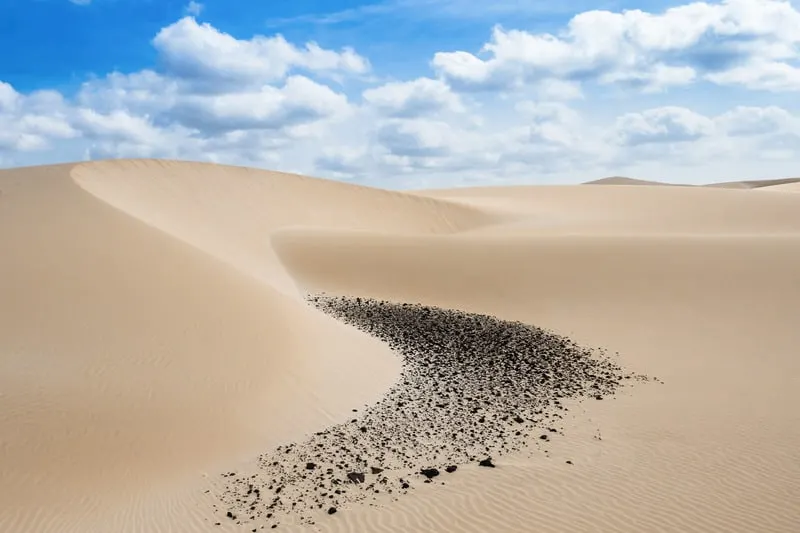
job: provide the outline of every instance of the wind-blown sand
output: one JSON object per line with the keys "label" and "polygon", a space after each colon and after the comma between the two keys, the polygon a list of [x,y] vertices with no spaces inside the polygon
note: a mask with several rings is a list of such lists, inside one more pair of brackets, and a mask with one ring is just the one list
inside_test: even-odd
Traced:
{"label": "wind-blown sand", "polygon": [[[800,520],[800,244],[800,200],[794,182],[754,188],[632,186],[499,187],[401,193],[284,174],[206,164],[137,160],[0,170],[0,532],[250,531],[278,523],[278,530],[392,531],[796,531]],[[529,434],[515,452],[492,449],[493,468],[480,468],[476,457],[458,461],[458,470],[431,478],[387,469],[408,481],[410,487],[338,503],[335,515],[319,509],[312,526],[294,525],[290,508],[267,520],[264,501],[254,505],[263,515],[252,521],[242,514],[248,481],[268,495],[271,457],[352,420],[370,420],[385,433],[389,426],[370,417],[409,371],[402,358],[377,338],[307,301],[307,295],[322,294],[455,309],[544,328],[590,349],[601,348],[618,371],[656,379],[605,382],[601,402],[575,384],[558,419],[525,422]],[[514,406],[527,374],[508,386]],[[363,329],[376,331],[374,310]],[[465,371],[464,383],[481,382]],[[344,481],[350,492],[364,487]]]}

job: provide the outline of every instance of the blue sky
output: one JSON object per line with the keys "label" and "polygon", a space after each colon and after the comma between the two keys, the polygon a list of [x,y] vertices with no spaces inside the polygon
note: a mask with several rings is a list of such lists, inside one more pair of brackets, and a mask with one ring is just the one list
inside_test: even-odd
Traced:
{"label": "blue sky", "polygon": [[0,59],[0,167],[117,157],[161,157],[249,165],[396,188],[501,183],[569,183],[611,175],[689,182],[800,175],[800,4],[782,0],[728,0],[724,2],[607,1],[558,3],[533,0],[502,0],[489,4],[465,0],[310,1],[40,0],[0,0],[0,43],[7,52]]}

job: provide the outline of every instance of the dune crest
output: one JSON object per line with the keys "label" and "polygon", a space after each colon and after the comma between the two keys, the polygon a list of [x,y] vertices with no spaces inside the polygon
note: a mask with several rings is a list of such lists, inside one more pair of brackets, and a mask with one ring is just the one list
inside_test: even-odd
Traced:
{"label": "dune crest", "polygon": [[70,175],[85,190],[126,213],[233,266],[239,270],[288,294],[297,295],[290,278],[282,271],[269,246],[269,234],[285,226],[314,226],[343,229],[366,229],[379,232],[418,234],[448,234],[490,223],[492,219],[481,211],[435,199],[284,173],[204,163],[152,160],[111,160],[76,165]]}

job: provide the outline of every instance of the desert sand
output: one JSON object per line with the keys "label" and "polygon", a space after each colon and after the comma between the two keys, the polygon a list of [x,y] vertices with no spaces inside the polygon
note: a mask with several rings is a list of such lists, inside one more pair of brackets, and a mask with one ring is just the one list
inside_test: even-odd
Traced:
{"label": "desert sand", "polygon": [[651,379],[623,385],[601,400],[567,398],[568,411],[547,440],[533,434],[522,449],[493,457],[495,469],[467,461],[427,485],[417,472],[409,489],[343,505],[331,516],[321,509],[312,526],[281,519],[277,531],[485,532],[798,531],[800,512],[800,191],[794,182],[674,188],[624,178],[598,185],[503,187],[398,192],[281,173],[209,164],[148,160],[118,160],[0,170],[0,531],[12,533],[258,531],[274,522],[229,519],[231,479],[261,479],[263,458],[374,408],[402,378],[403,360],[385,343],[308,302],[308,294],[366,298],[478,313],[541,327],[588,347],[603,348],[616,366]]}

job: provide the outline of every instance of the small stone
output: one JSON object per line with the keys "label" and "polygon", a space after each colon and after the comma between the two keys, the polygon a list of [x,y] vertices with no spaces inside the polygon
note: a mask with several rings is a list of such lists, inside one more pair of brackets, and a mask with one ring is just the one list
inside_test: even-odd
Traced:
{"label": "small stone", "polygon": [[426,478],[430,479],[439,475],[440,472],[435,468],[430,468],[426,469],[422,469],[420,473],[426,477]]}
{"label": "small stone", "polygon": [[487,467],[494,468],[495,466],[493,463],[491,457],[484,459],[479,462],[479,466],[483,467]]}
{"label": "small stone", "polygon": [[566,464],[572,465],[574,463],[570,460],[568,460],[567,459]]}
{"label": "small stone", "polygon": [[371,467],[371,473],[375,475],[379,474],[384,471],[384,469],[377,467],[373,467],[375,466]]}
{"label": "small stone", "polygon": [[448,473],[452,473],[456,471],[457,470],[457,466],[455,465],[450,465],[445,468],[445,471]]}
{"label": "small stone", "polygon": [[353,483],[364,483],[365,479],[365,475],[363,473],[357,472],[351,472],[347,474],[347,478]]}
{"label": "small stone", "polygon": [[306,469],[309,470],[313,470],[316,468],[316,464],[312,462],[308,462],[306,465]]}
{"label": "small stone", "polygon": [[327,512],[330,515],[335,514],[337,511],[336,507],[330,507]]}

